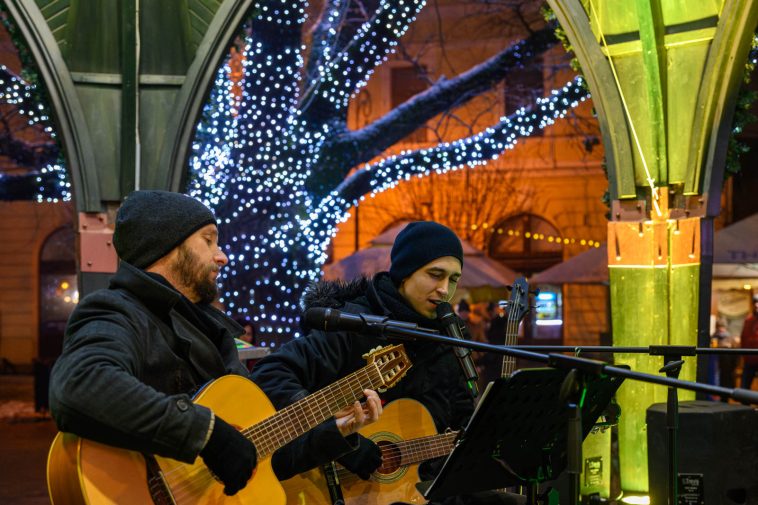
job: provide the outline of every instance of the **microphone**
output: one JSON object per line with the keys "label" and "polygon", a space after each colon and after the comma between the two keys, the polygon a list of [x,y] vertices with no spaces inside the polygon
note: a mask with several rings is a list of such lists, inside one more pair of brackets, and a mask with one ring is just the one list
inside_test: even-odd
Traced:
{"label": "microphone", "polygon": [[417,324],[394,320],[392,320],[385,316],[378,316],[370,314],[355,314],[344,312],[330,308],[311,308],[305,311],[305,321],[311,326],[317,329],[325,331],[336,331],[341,330],[357,332],[370,332],[381,333],[386,327],[396,327],[416,330],[419,326]]}
{"label": "microphone", "polygon": [[[458,359],[468,386],[475,398],[478,396],[478,384],[477,386],[478,375],[472,359],[470,349],[459,347],[454,347],[455,354]],[[445,333],[450,337],[462,340],[464,339],[459,326],[457,318],[451,306],[448,302],[441,302],[436,306],[437,318],[445,327]]]}

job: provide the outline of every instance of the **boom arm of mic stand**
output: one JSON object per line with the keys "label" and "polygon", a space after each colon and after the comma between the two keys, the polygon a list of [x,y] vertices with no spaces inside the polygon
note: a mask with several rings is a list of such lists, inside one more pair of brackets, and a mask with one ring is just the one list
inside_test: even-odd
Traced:
{"label": "boom arm of mic stand", "polygon": [[727,388],[648,374],[610,365],[600,361],[557,354],[545,354],[522,350],[515,347],[501,346],[466,340],[461,340],[422,330],[405,328],[397,326],[385,325],[381,330],[381,336],[407,341],[414,341],[419,340],[436,342],[442,344],[468,348],[476,351],[493,352],[546,364],[555,368],[571,369],[575,368],[597,374],[603,373],[634,380],[706,393],[731,397],[744,404],[751,404],[758,405],[758,392],[739,388]]}

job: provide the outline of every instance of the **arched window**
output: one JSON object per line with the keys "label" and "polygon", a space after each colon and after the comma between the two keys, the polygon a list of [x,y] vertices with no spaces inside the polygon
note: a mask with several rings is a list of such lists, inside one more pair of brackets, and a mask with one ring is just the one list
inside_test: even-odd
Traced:
{"label": "arched window", "polygon": [[75,237],[73,228],[68,227],[58,229],[49,235],[41,248],[39,268],[39,291],[40,295],[39,326],[39,338],[38,357],[43,358],[53,358],[58,356],[61,351],[63,334],[68,317],[78,301],[78,288],[76,272],[75,250]]}
{"label": "arched window", "polygon": [[500,261],[510,268],[528,276],[561,262],[563,258],[563,239],[557,229],[545,219],[533,214],[525,213],[510,217],[502,221],[494,228],[489,244],[489,256]]}

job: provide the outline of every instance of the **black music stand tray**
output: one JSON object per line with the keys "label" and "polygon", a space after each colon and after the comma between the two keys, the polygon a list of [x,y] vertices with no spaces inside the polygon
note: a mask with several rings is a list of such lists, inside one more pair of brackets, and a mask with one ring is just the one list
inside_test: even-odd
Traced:
{"label": "black music stand tray", "polygon": [[[489,384],[460,440],[445,462],[440,472],[430,486],[426,482],[420,485],[423,495],[429,500],[437,500],[450,496],[515,486],[527,486],[527,503],[537,503],[536,493],[539,483],[556,478],[566,467],[569,450],[581,451],[581,440],[575,441],[576,449],[568,447],[568,427],[571,414],[570,401],[561,394],[568,371],[550,368],[517,370],[510,378],[500,378]],[[577,403],[581,408],[581,438],[586,437],[622,382],[623,378],[587,374],[582,376],[587,393]]]}

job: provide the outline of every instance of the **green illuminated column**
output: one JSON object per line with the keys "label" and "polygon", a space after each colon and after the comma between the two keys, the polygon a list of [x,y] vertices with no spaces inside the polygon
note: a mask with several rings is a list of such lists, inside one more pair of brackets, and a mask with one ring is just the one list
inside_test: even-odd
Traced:
{"label": "green illuminated column", "polygon": [[[614,345],[643,346],[654,344],[694,345],[707,338],[707,313],[699,314],[700,307],[707,311],[710,304],[709,279],[700,279],[701,246],[706,258],[712,244],[700,241],[701,219],[718,216],[725,158],[735,102],[758,17],[758,0],[548,0],[578,59],[591,92],[603,138],[612,206],[608,240],[613,338]],[[645,412],[649,404],[665,400],[666,390],[627,380],[618,395],[622,413],[619,429],[621,485],[625,491],[647,491],[647,462]],[[616,358],[636,370],[658,374],[663,359],[627,355]],[[681,378],[696,378],[695,362],[686,362]],[[679,393],[683,400],[693,396]]]}
{"label": "green illuminated column", "polygon": [[[681,345],[694,345],[697,333],[697,294],[700,255],[699,246],[699,218],[638,222],[609,222],[609,264],[614,341],[616,346],[640,346],[674,344]],[[619,427],[619,439],[634,443],[620,443],[619,452],[623,488],[628,491],[646,491],[648,481],[645,413],[648,406],[653,403],[666,401],[666,388],[637,381],[625,381],[617,396],[622,412]],[[633,370],[656,374],[663,364],[662,356],[652,357],[640,354],[621,354],[616,356],[616,362],[628,364]],[[695,360],[687,359],[679,378],[693,380],[695,376]],[[680,400],[693,399],[694,394],[682,391],[679,396]]]}

